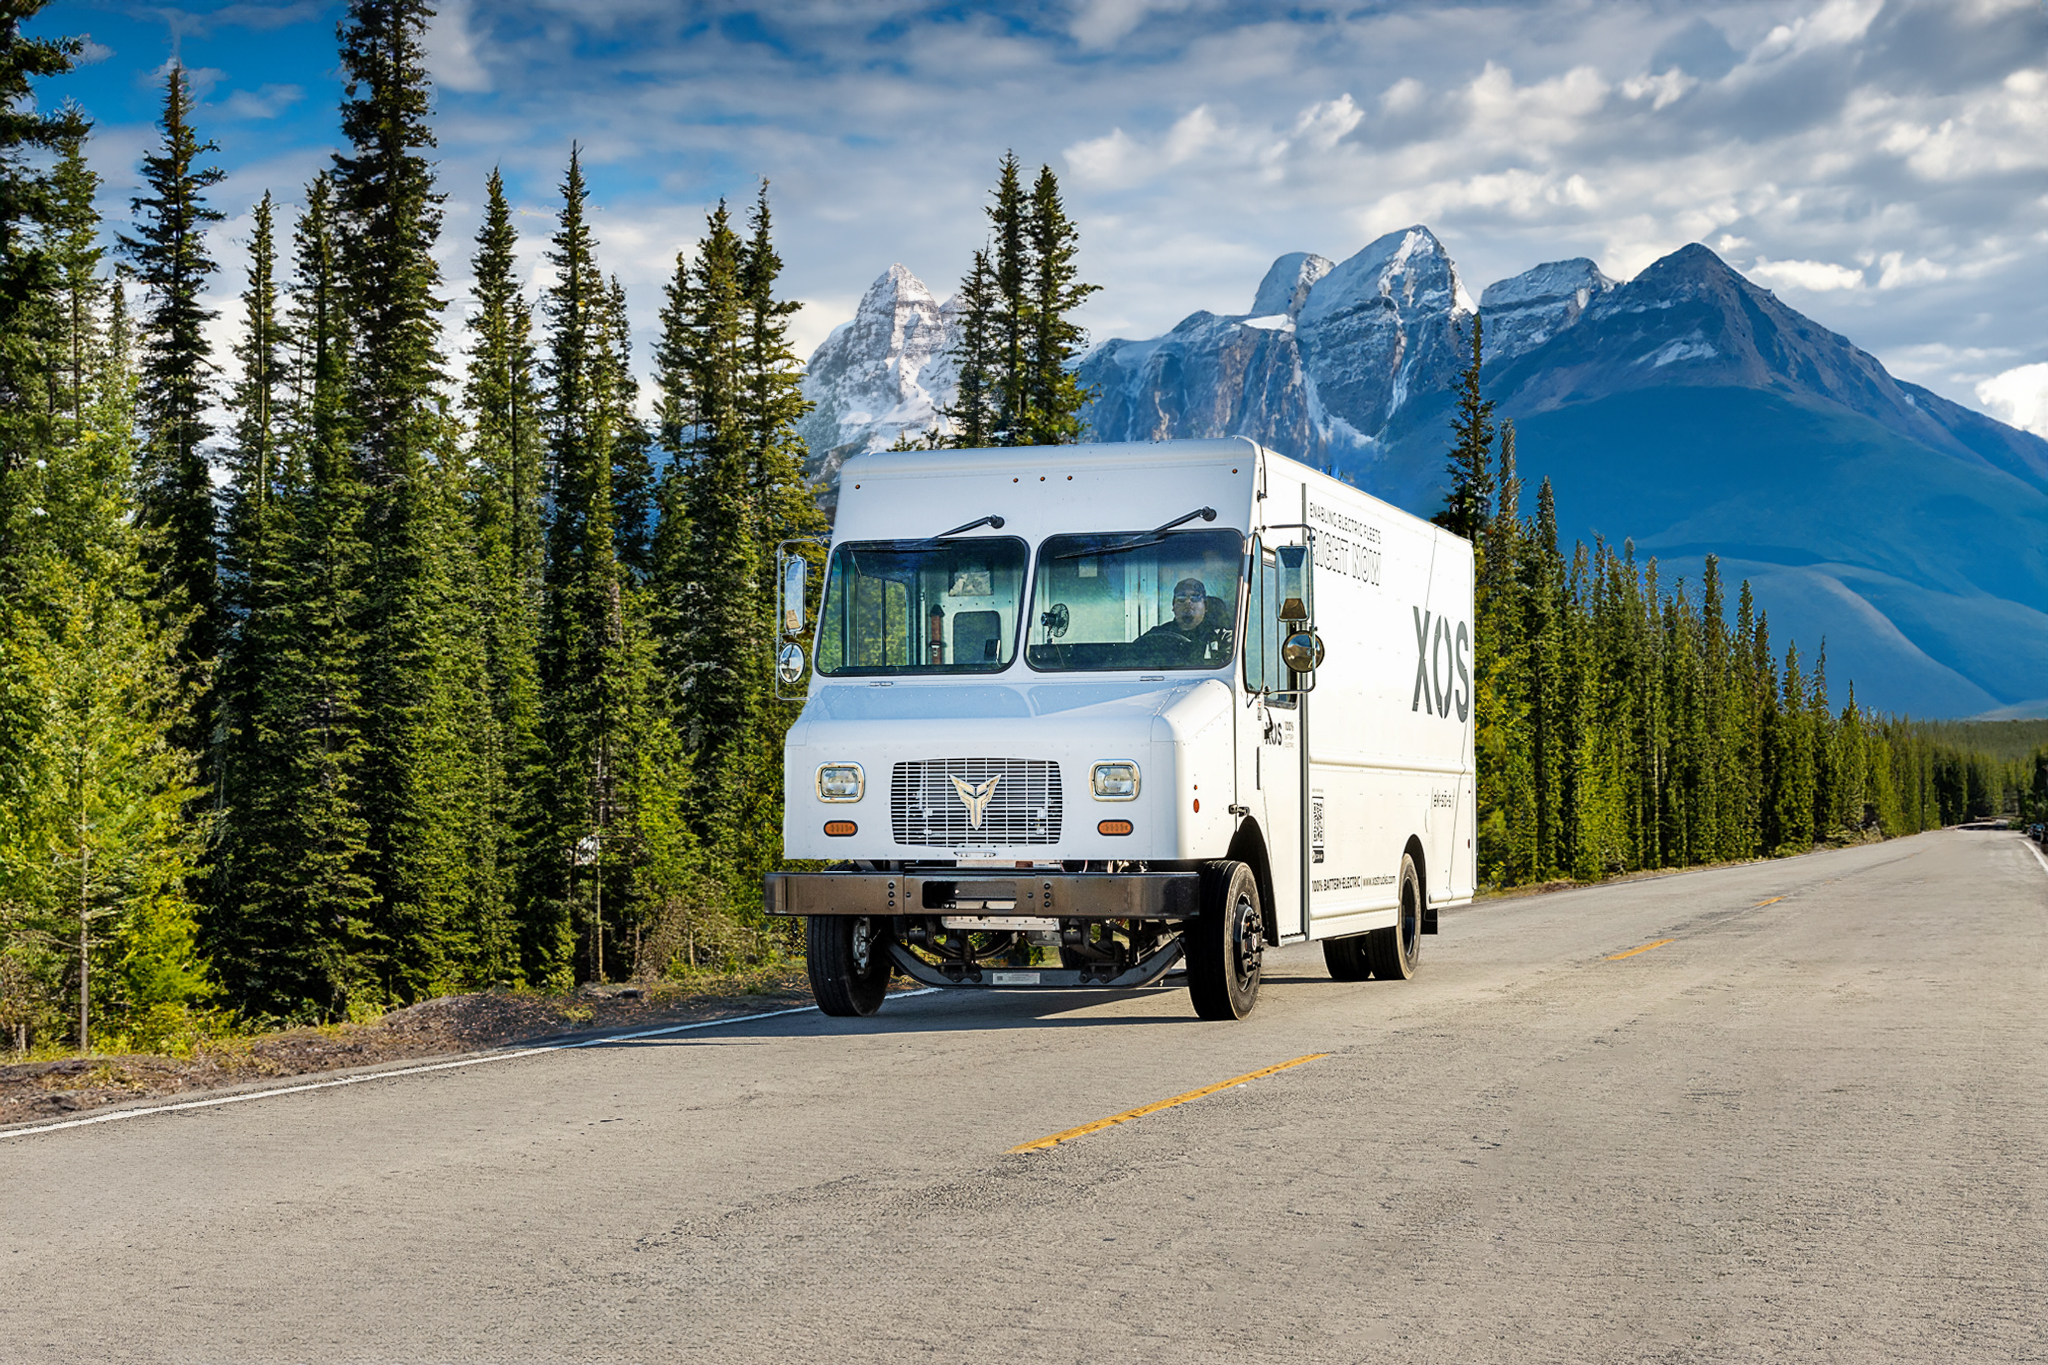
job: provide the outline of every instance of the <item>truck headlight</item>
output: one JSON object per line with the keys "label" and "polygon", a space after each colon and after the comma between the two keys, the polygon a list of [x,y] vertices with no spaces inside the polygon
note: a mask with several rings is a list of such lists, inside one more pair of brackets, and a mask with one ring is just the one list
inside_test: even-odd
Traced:
{"label": "truck headlight", "polygon": [[1091,770],[1091,787],[1096,800],[1133,800],[1138,796],[1140,784],[1140,768],[1134,762],[1104,762],[1094,764]]}
{"label": "truck headlight", "polygon": [[819,799],[828,802],[858,802],[864,794],[864,774],[860,765],[848,763],[822,765],[817,771],[816,786]]}

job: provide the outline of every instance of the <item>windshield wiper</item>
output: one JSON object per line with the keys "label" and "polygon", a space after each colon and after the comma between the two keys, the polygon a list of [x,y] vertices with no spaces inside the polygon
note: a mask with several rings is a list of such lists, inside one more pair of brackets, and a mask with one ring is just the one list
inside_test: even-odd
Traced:
{"label": "windshield wiper", "polygon": [[1163,533],[1197,518],[1211,523],[1218,515],[1213,507],[1201,507],[1147,532],[1135,534],[1131,539],[1115,544],[1064,553],[1054,557],[1060,560],[1092,557],[1129,551],[1163,543]]}
{"label": "windshield wiper", "polygon": [[991,514],[939,534],[928,539],[935,541],[955,536],[984,525],[999,530],[1005,526],[1005,518],[998,514]]}

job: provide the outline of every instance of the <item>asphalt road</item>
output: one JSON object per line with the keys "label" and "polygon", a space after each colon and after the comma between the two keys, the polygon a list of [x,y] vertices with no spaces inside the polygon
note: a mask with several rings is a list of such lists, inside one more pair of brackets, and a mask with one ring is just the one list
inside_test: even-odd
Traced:
{"label": "asphalt road", "polygon": [[[1446,916],[1414,983],[1333,983],[1314,948],[1276,954],[1256,1015],[1239,1025],[1198,1023],[1180,991],[1127,996],[942,993],[892,1001],[875,1021],[836,1022],[811,1014],[0,1140],[0,1360],[1097,1361],[2010,1361],[2048,1358],[2048,865],[2013,834],[1950,832],[1789,860],[1488,904]],[[1323,1058],[1038,1152],[1013,1145],[1316,1052]]]}

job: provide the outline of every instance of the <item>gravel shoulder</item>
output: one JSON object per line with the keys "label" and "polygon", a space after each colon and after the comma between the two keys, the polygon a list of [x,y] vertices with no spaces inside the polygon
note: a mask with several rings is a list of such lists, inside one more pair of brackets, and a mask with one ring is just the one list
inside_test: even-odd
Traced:
{"label": "gravel shoulder", "polygon": [[710,1020],[810,1005],[813,1000],[802,967],[704,983],[661,983],[649,988],[606,987],[560,996],[507,992],[486,992],[434,998],[388,1014],[373,1023],[309,1027],[206,1044],[184,1057],[148,1053],[78,1057],[0,1066],[0,1126],[73,1116],[112,1105],[221,1090],[277,1079],[504,1048],[625,1029]]}

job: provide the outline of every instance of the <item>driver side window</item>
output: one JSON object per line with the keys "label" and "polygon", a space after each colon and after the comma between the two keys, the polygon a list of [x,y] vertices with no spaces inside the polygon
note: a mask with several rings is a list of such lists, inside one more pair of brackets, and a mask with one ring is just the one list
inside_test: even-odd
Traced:
{"label": "driver side window", "polygon": [[[1296,684],[1281,660],[1279,650],[1285,629],[1277,618],[1281,605],[1275,555],[1255,539],[1246,625],[1244,635],[1244,675],[1248,692],[1269,692],[1289,690]],[[1293,696],[1271,698],[1269,705],[1290,710],[1297,704]]]}

